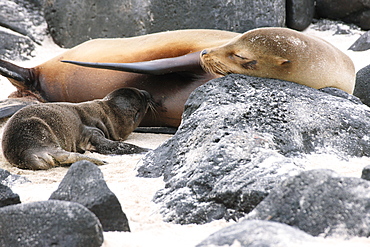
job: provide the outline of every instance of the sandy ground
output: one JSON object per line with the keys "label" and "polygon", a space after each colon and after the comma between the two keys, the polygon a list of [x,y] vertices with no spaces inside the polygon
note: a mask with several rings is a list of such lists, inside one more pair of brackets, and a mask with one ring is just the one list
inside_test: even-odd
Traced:
{"label": "sandy ground", "polygon": [[[104,233],[105,242],[102,246],[107,247],[125,246],[130,247],[159,246],[164,247],[170,246],[185,247],[194,246],[212,233],[234,223],[221,220],[203,225],[178,225],[163,222],[158,210],[158,206],[151,201],[155,193],[165,185],[161,178],[150,179],[136,177],[136,167],[143,155],[106,156],[93,153],[88,154],[104,160],[109,164],[100,167],[109,187],[117,196],[129,220],[131,233],[113,232]],[[18,174],[26,177],[33,183],[17,184],[12,187],[13,191],[19,194],[22,202],[25,203],[34,201],[47,200],[64,176],[68,169],[59,167],[45,171],[35,171],[23,170],[13,167],[0,154],[0,168],[8,170],[13,174]],[[307,169],[325,168],[332,169],[345,176],[360,177],[362,168],[370,164],[370,157],[341,159],[331,155],[309,155],[305,161]],[[320,32],[311,28],[304,32],[319,36],[327,40],[342,50],[352,58],[358,70],[370,63],[366,58],[370,56],[370,51],[364,52],[354,52],[346,50],[363,32],[353,31],[351,35],[333,35],[333,31]],[[64,51],[47,39],[38,49],[35,53],[35,58],[25,62],[15,61],[19,65],[29,67],[36,65]],[[170,137],[172,135],[156,134],[144,134],[134,133],[129,137],[128,142],[144,147],[154,149]],[[362,238],[355,238],[350,240],[330,239],[320,239],[320,246],[370,246],[370,239]],[[0,99],[6,98],[14,89],[6,79],[0,76]]]}

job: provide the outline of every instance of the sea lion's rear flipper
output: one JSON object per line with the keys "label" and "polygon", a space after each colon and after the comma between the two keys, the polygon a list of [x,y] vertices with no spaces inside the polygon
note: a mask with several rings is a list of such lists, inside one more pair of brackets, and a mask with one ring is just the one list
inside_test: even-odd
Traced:
{"label": "sea lion's rear flipper", "polygon": [[9,62],[0,59],[0,74],[8,78],[11,83],[18,88],[26,89],[30,89],[31,85],[32,85],[34,80],[34,76],[33,69],[21,67]]}
{"label": "sea lion's rear flipper", "polygon": [[137,73],[155,75],[162,75],[171,73],[193,71],[197,70],[201,71],[200,60],[200,52],[196,52],[185,55],[177,57],[160,59],[149,61],[140,62],[132,63],[97,63],[83,62],[63,60],[61,62],[73,64],[86,67],[105,69],[121,71]]}
{"label": "sea lion's rear flipper", "polygon": [[16,165],[21,168],[26,168],[34,170],[44,170],[52,168],[58,166],[67,166],[78,161],[85,160],[89,161],[98,165],[102,165],[106,164],[105,162],[82,154],[72,152],[68,152],[64,150],[60,149],[45,149],[40,150],[36,151],[28,151],[24,158],[24,163]]}
{"label": "sea lion's rear flipper", "polygon": [[8,99],[0,100],[0,119],[10,117],[19,110],[29,105],[39,103],[38,101],[30,100],[26,100],[19,98],[18,100],[17,98],[11,99],[10,98]]}

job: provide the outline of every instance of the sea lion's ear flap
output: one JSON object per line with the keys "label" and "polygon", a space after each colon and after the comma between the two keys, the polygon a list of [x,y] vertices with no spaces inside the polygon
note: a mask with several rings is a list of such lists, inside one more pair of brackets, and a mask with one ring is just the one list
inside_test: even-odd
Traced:
{"label": "sea lion's ear flap", "polygon": [[289,64],[291,61],[282,57],[275,57],[276,64],[278,65],[282,65]]}

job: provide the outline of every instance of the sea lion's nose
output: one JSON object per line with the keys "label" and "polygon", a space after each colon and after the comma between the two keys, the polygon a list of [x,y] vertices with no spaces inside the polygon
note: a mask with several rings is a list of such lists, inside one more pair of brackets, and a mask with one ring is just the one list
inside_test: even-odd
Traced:
{"label": "sea lion's nose", "polygon": [[205,55],[209,52],[207,50],[203,50],[201,53],[201,56]]}

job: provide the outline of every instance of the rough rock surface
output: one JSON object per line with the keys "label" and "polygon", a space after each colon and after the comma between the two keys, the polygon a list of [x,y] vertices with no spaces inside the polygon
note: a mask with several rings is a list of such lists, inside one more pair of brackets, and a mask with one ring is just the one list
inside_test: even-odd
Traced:
{"label": "rough rock surface", "polygon": [[19,175],[12,174],[8,171],[0,168],[0,184],[6,185],[6,186],[10,187],[17,183],[25,183],[30,182],[27,178]]}
{"label": "rough rock surface", "polygon": [[354,156],[370,155],[370,140],[368,131],[370,127],[370,109],[365,105],[346,99],[354,97],[342,92],[339,97],[295,83],[277,80],[251,77],[240,75],[231,75],[208,82],[193,92],[186,103],[183,121],[175,136],[155,150],[148,153],[143,160],[143,164],[138,169],[139,176],[148,177],[157,177],[163,175],[167,186],[157,193],[154,200],[162,205],[161,211],[165,220],[180,223],[202,223],[221,218],[237,218],[250,211],[282,180],[301,169],[300,164],[290,158],[310,153],[330,153]]}
{"label": "rough rock surface", "polygon": [[310,235],[300,230],[284,224],[269,221],[249,220],[244,220],[244,221],[222,229],[214,233],[195,247],[231,246],[235,246],[246,247],[295,247],[304,245],[308,246],[316,244],[318,241]]}
{"label": "rough rock surface", "polygon": [[21,203],[20,199],[18,194],[14,193],[9,187],[0,183],[0,207]]}
{"label": "rough rock surface", "polygon": [[41,43],[41,41],[46,37],[46,23],[43,17],[42,6],[38,1],[26,0],[5,0],[0,2],[0,26],[2,29],[0,32],[0,59],[14,60],[19,59],[25,60],[33,56],[33,51],[36,45]]}
{"label": "rough rock surface", "polygon": [[53,200],[49,201],[43,201],[24,204],[13,205],[0,208],[0,230],[1,234],[0,241],[0,246],[69,246],[84,247],[82,246],[98,247],[102,245],[103,241],[103,232],[99,221],[97,217],[87,209],[81,205],[77,203]]}
{"label": "rough rock surface", "polygon": [[317,170],[305,171],[298,175],[287,179],[274,189],[270,193],[246,218],[250,220],[253,219],[266,219],[294,226],[314,236],[319,236],[348,237],[359,236],[366,237],[370,235],[370,213],[368,209],[370,208],[370,182],[360,178],[341,177],[332,170]]}
{"label": "rough rock surface", "polygon": [[115,195],[108,187],[99,168],[93,163],[86,161],[80,161],[72,164],[67,173],[61,182],[57,190],[50,195],[50,200],[62,200],[80,203],[94,213],[99,219],[102,225],[104,231],[130,231],[128,220],[122,209],[117,197]]}
{"label": "rough rock surface", "polygon": [[285,26],[285,0],[236,1],[220,0],[206,0],[202,1],[180,0],[176,1],[168,0],[144,0],[126,1],[116,0],[112,1],[98,0],[94,1],[86,0],[77,1],[73,0],[50,0],[45,3],[45,16],[50,34],[58,45],[69,48],[89,39],[101,37],[128,37],[163,31],[192,28],[207,28],[228,30],[243,32],[256,27],[267,26]]}
{"label": "rough rock surface", "polygon": [[287,0],[286,3],[286,23],[287,27],[297,30],[301,31],[307,28],[312,22],[314,17],[315,7],[315,0]]}
{"label": "rough rock surface", "polygon": [[367,66],[359,70],[356,75],[356,81],[355,88],[353,94],[359,98],[363,103],[370,107],[370,65]]}
{"label": "rough rock surface", "polygon": [[316,13],[319,18],[327,18],[335,20],[340,20],[349,23],[355,24],[359,26],[365,30],[370,30],[370,2],[367,0],[316,0]]}
{"label": "rough rock surface", "polygon": [[365,33],[353,43],[349,49],[349,50],[358,51],[365,51],[369,49],[370,49],[370,31],[369,31]]}

